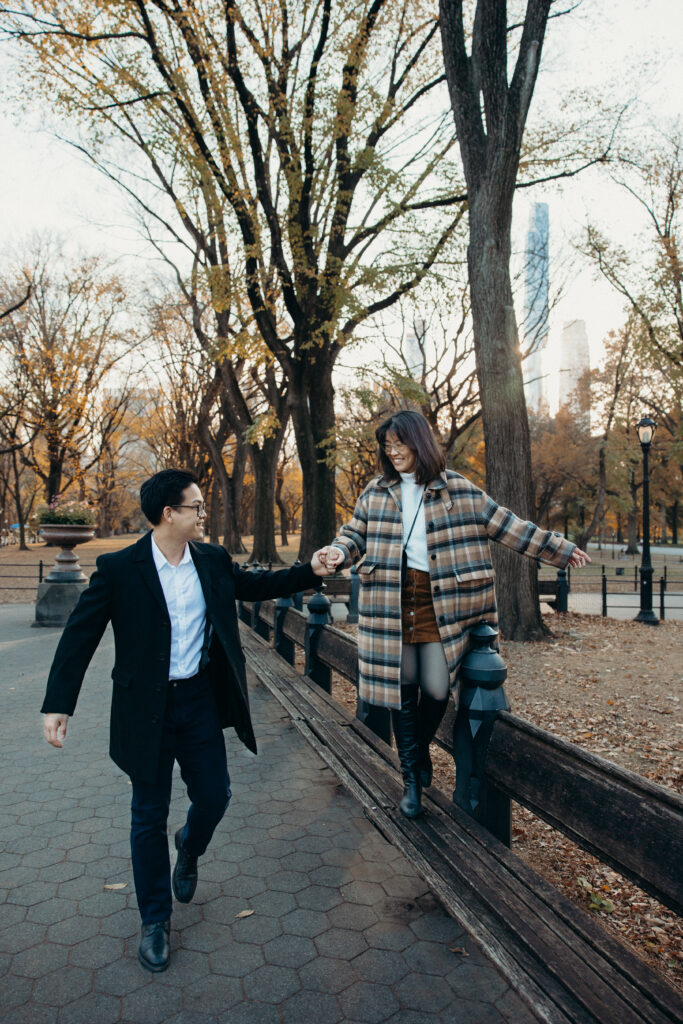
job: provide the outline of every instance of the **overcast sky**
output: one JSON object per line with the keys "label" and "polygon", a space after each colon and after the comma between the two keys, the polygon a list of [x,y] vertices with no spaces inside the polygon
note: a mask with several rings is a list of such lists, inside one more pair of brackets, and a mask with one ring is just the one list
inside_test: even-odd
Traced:
{"label": "overcast sky", "polygon": [[[634,118],[671,123],[680,114],[683,79],[683,1],[673,0],[585,0],[580,13],[551,24],[544,53],[545,76],[539,80],[538,99],[542,88],[559,93],[573,83],[582,82],[598,97],[609,82],[623,82],[624,89],[638,90]],[[41,130],[42,111],[21,114],[5,102],[0,105],[0,247],[4,256],[34,231],[59,233],[91,250],[123,255],[138,250],[126,203],[120,194],[70,149]],[[589,174],[558,191],[523,193],[517,201],[515,215],[515,248],[523,247],[530,206],[535,200],[549,203],[551,239],[551,276],[565,256],[569,242],[589,217],[600,224],[607,233],[626,245],[633,231],[644,224],[635,205],[616,189],[605,186],[597,174]],[[559,338],[564,320],[586,319],[593,363],[599,359],[603,335],[620,321],[620,302],[607,286],[595,282],[589,272],[576,269],[565,285],[566,292],[551,318],[551,354]],[[3,58],[0,53],[0,89],[2,81]]]}

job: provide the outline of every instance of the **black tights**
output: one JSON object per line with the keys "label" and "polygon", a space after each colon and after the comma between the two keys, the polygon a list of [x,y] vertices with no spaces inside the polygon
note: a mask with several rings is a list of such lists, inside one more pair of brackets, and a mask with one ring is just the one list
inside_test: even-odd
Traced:
{"label": "black tights", "polygon": [[402,648],[402,655],[400,681],[402,687],[419,684],[421,691],[437,701],[445,700],[449,692],[450,681],[448,667],[441,642],[430,642],[428,643],[404,644]]}

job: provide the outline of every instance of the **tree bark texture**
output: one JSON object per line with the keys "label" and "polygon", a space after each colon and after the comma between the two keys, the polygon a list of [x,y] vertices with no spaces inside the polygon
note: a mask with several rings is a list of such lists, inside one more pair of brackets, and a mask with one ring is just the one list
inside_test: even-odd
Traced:
{"label": "tree bark texture", "polygon": [[221,458],[222,469],[219,476],[221,483],[221,496],[223,504],[223,546],[233,554],[241,554],[246,553],[246,548],[242,541],[240,512],[241,508],[244,477],[247,463],[247,445],[239,444],[236,450],[231,474],[229,475]]}
{"label": "tree bark texture", "polygon": [[257,561],[263,564],[269,563],[282,564],[283,562],[278,553],[275,541],[275,481],[280,448],[284,437],[284,430],[280,430],[274,437],[267,438],[259,449],[255,445],[251,447],[251,456],[254,475],[254,537],[250,561]]}
{"label": "tree bark texture", "polygon": [[315,363],[308,362],[299,368],[294,380],[290,379],[289,400],[297,447],[304,482],[300,544],[298,556],[301,560],[308,560],[314,551],[330,542],[335,537],[335,476],[329,443],[334,431],[334,389],[332,383],[334,358],[321,351]]}
{"label": "tree bark texture", "polygon": [[219,526],[220,520],[219,515],[221,507],[220,488],[214,475],[211,485],[209,512],[209,542],[215,544],[220,544],[220,533]]}
{"label": "tree bark texture", "polygon": [[280,520],[280,537],[282,546],[288,546],[288,523],[287,510],[282,497],[282,489],[284,482],[284,473],[276,471],[275,494],[275,502],[278,509]]}
{"label": "tree bark texture", "polygon": [[20,538],[19,551],[28,551],[25,534],[25,519],[23,505],[21,498],[21,483],[16,450],[12,449],[12,466],[14,482],[14,495],[19,527],[19,540]]}
{"label": "tree bark texture", "polygon": [[[466,48],[462,0],[440,0],[441,28],[447,81],[467,184],[470,227],[468,262],[476,358],[486,450],[487,488],[493,498],[524,518],[531,518],[534,510],[529,432],[510,274],[510,230],[514,192],[526,119],[535,83],[551,0],[529,0],[517,59],[508,84],[508,57],[507,4],[502,0],[477,0],[470,55]],[[501,632],[510,639],[533,639],[546,634],[539,608],[535,565],[496,545],[494,551]]]}

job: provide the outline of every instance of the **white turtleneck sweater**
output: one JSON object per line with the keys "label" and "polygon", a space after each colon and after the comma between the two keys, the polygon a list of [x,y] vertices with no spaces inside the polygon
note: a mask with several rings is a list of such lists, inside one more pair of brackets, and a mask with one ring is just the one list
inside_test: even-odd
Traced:
{"label": "white turtleneck sweater", "polygon": [[[423,497],[424,493],[424,485],[415,483],[414,473],[401,473],[401,492],[403,539],[403,544],[406,550],[408,568],[429,572],[429,568],[424,505]],[[405,542],[414,520],[417,512],[417,518],[406,547]]]}

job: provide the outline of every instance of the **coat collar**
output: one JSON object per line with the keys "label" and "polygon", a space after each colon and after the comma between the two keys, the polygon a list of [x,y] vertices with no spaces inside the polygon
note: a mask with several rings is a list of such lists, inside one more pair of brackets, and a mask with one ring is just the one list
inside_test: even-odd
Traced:
{"label": "coat collar", "polygon": [[168,611],[153,556],[151,541],[152,535],[150,531],[137,541],[134,547],[133,560],[137,563],[145,584],[168,618]]}
{"label": "coat collar", "polygon": [[[151,530],[134,544],[133,560],[137,563],[145,583],[153,596],[162,609],[168,614],[166,603],[153,556],[151,538]],[[206,552],[193,542],[189,542],[190,553],[198,575],[207,606],[209,606],[211,593],[211,573],[210,560],[206,556]]]}
{"label": "coat collar", "polygon": [[201,587],[207,607],[209,608],[211,601],[211,560],[207,556],[207,552],[201,548],[194,542],[189,542],[190,553],[199,577]]}
{"label": "coat collar", "polygon": [[[446,471],[443,471],[440,475],[432,480],[427,486],[426,491],[433,491],[440,490],[448,486]],[[380,476],[377,481],[378,485],[389,490],[393,487],[400,487],[400,480],[389,480],[384,476]]]}
{"label": "coat collar", "polygon": [[[448,490],[448,479],[445,470],[440,475],[429,482],[425,489],[425,497],[429,497],[431,493],[435,494],[439,493],[448,511],[452,508],[453,502]],[[385,476],[381,476],[377,482],[379,486],[387,489],[394,499],[399,509],[401,508],[401,494],[400,481],[390,481]]]}

